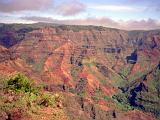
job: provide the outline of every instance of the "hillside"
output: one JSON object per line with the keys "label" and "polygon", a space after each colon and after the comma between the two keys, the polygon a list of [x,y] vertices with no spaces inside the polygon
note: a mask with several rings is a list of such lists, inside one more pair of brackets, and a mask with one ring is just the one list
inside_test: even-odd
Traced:
{"label": "hillside", "polygon": [[[42,92],[48,92],[51,94],[59,93],[65,98],[61,101],[63,105],[60,108],[49,106],[43,108],[41,114],[45,114],[47,110],[51,113],[58,109],[59,117],[44,118],[46,120],[51,119],[60,120],[64,119],[71,120],[137,120],[152,120],[160,118],[160,30],[140,31],[128,31],[97,26],[74,26],[39,23],[35,24],[29,25],[21,24],[0,24],[0,75],[7,78],[18,73],[22,73],[34,82],[35,86],[42,86]],[[27,115],[21,118],[12,117],[16,115],[12,111],[8,113],[13,120],[23,119],[37,119],[35,113],[33,112],[30,118]],[[1,84],[1,95],[5,96],[9,96],[10,92],[8,93],[4,92],[2,82]],[[3,114],[9,115],[6,110],[2,109]],[[7,102],[3,104],[8,104]]]}

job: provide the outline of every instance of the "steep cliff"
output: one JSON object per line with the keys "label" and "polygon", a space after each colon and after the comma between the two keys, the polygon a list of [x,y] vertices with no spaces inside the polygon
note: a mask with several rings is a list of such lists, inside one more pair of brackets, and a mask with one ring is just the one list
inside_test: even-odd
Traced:
{"label": "steep cliff", "polygon": [[[159,107],[149,107],[152,106],[158,106],[160,101],[159,94],[159,72],[158,68],[160,60],[160,30],[144,31],[127,31],[102,27],[90,26],[83,26],[47,25],[40,26],[36,24],[32,26],[28,25],[13,25],[10,30],[6,24],[0,28],[1,32],[0,37],[0,64],[13,70],[14,71],[21,72],[36,81],[36,84],[44,84],[44,90],[52,92],[63,91],[65,97],[64,104],[65,113],[72,119],[94,119],[98,120],[107,119],[115,119],[119,120],[123,119],[140,120],[149,120],[160,117]],[[149,97],[153,97],[154,94],[154,100],[148,101],[150,100],[144,98],[145,96]],[[1,72],[9,72],[5,69],[0,69]],[[146,106],[149,101],[150,106]]]}

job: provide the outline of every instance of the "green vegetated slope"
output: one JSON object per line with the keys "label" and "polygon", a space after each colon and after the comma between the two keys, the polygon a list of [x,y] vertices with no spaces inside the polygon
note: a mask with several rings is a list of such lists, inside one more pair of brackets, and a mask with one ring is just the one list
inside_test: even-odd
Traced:
{"label": "green vegetated slope", "polygon": [[[1,119],[9,119],[13,120],[20,119],[44,119],[42,118],[51,119],[55,119],[59,120],[65,116],[62,109],[61,110],[62,104],[63,97],[61,93],[54,93],[46,92],[41,88],[44,86],[40,85],[37,85],[39,86],[34,85],[33,81],[29,79],[25,76],[19,73],[18,74],[8,77],[6,77],[0,78],[1,83],[0,94],[1,94],[0,101],[0,113]],[[44,109],[48,110],[49,113],[45,113]],[[58,115],[58,114],[62,116],[60,118]],[[55,112],[54,110],[55,108]]]}

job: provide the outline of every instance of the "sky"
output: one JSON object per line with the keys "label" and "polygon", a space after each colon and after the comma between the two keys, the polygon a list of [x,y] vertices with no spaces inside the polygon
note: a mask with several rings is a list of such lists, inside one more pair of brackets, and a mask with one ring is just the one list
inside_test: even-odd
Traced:
{"label": "sky", "polygon": [[160,29],[160,0],[0,0],[0,23],[31,23],[42,22],[62,24],[77,25],[93,25],[109,27],[129,30],[154,29]]}

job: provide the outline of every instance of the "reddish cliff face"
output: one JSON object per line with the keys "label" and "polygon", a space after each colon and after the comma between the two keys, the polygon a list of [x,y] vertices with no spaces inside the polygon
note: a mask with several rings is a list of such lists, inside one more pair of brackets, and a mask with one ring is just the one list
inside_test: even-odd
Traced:
{"label": "reddish cliff face", "polygon": [[[134,91],[137,94],[144,92],[136,87],[140,84],[144,84],[150,93],[152,93],[152,87],[150,90],[150,83],[148,82],[155,78],[152,75],[160,61],[160,31],[126,31],[114,29],[93,27],[84,27],[74,26],[70,28],[69,26],[59,26],[55,27],[44,27],[30,31],[24,32],[21,40],[14,45],[7,48],[3,45],[0,46],[0,71],[8,73],[21,72],[34,79],[37,84],[45,84],[45,89],[49,91],[61,91],[66,92],[66,101],[73,102],[72,100],[67,100],[74,98],[76,103],[75,105],[66,102],[66,110],[74,119],[76,115],[72,115],[72,110],[69,110],[69,106],[72,105],[74,110],[78,111],[76,107],[79,106],[80,111],[79,112],[87,118],[96,119],[106,118],[105,115],[111,119],[136,120],[136,119],[143,120],[152,120],[153,118],[149,113],[142,113],[139,111],[133,111],[134,107],[140,107],[135,102],[134,106],[130,100],[133,96],[134,103],[137,96],[131,95]],[[123,98],[112,99],[118,94],[124,94],[127,100],[123,103]],[[129,106],[133,107],[125,112],[123,111],[123,107],[128,107]],[[145,109],[146,112],[153,112]],[[70,98],[70,94],[73,96]],[[99,109],[102,112],[98,112]],[[125,104],[126,101],[127,106]]]}

